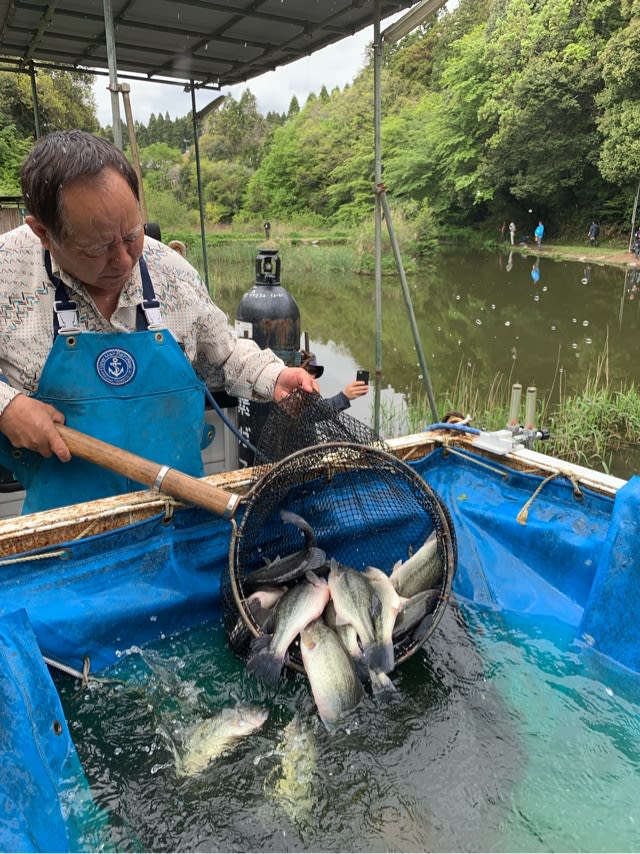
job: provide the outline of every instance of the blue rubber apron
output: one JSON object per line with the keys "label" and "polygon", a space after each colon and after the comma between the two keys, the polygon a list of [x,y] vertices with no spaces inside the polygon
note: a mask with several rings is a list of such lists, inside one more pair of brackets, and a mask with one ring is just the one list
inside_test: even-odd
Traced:
{"label": "blue rubber apron", "polygon": [[[160,310],[145,262],[140,259],[144,298],[137,310],[137,332],[89,333],[79,329],[75,302],[69,300],[63,282],[52,272],[50,255],[45,252],[45,268],[56,290],[53,345],[44,366],[35,398],[53,405],[64,414],[67,425],[124,449],[195,476],[204,475],[201,450],[214,436],[213,428],[204,423],[204,387],[171,333],[163,328]],[[75,457],[68,463],[62,463],[55,457],[45,458],[34,452],[12,448],[3,436],[0,460],[27,490],[23,514],[146,488],[142,485]]]}

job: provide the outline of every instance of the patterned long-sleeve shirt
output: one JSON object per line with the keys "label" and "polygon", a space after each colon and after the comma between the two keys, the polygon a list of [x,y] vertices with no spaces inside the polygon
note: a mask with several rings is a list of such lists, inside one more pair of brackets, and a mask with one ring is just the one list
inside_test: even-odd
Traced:
{"label": "patterned long-sleeve shirt", "polygon": [[[225,388],[230,395],[264,401],[271,401],[277,377],[284,365],[270,350],[262,350],[252,340],[239,338],[232,332],[225,315],[212,301],[196,270],[174,250],[146,236],[143,254],[163,316],[163,326],[171,331],[197,373],[210,388]],[[44,250],[39,240],[26,224],[0,236],[0,380],[0,414],[17,393],[36,393],[42,371],[53,342],[53,308],[56,290],[49,280],[44,265]],[[82,283],[60,270],[52,256],[53,271],[65,284],[69,298],[76,301],[80,327],[85,330],[95,332],[136,331],[136,308],[142,300],[142,285],[139,266],[135,265],[131,277],[123,289],[116,310],[110,320],[105,319]]]}

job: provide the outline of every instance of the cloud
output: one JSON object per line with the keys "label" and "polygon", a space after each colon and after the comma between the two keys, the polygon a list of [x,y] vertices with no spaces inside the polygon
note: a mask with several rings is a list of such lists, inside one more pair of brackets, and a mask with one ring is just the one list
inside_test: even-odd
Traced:
{"label": "cloud", "polygon": [[[296,96],[302,107],[310,93],[318,94],[324,84],[329,91],[337,86],[341,88],[352,82],[366,62],[366,49],[373,39],[373,26],[325,48],[309,56],[244,83],[222,88],[221,92],[238,100],[247,87],[257,99],[258,110],[264,114],[273,111],[286,114],[292,97]],[[182,86],[144,81],[124,80],[131,86],[130,99],[134,121],[147,125],[151,113],[168,115],[173,119],[184,116],[192,109],[191,92],[185,92]],[[94,83],[98,120],[103,127],[112,123],[111,102],[107,77],[99,76]],[[196,109],[201,109],[215,97],[215,92],[196,92]],[[120,113],[124,118],[124,110],[120,104]]]}

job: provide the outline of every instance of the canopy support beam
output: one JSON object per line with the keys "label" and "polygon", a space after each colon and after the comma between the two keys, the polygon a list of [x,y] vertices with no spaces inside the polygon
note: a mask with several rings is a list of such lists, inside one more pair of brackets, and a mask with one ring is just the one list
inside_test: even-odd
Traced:
{"label": "canopy support beam", "polygon": [[119,106],[117,65],[116,51],[111,0],[103,0],[103,10],[105,30],[105,39],[109,72],[111,105],[112,115],[112,129],[114,144],[121,150],[123,149],[121,119]]}

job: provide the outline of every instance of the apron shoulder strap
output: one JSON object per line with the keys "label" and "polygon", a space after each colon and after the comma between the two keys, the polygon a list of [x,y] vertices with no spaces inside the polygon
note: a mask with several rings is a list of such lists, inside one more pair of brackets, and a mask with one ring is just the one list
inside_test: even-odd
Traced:
{"label": "apron shoulder strap", "polygon": [[[55,296],[53,314],[53,323],[54,339],[59,334],[77,333],[81,331],[78,318],[76,301],[70,300],[65,286],[61,279],[53,273],[50,252],[45,250],[44,260],[47,276],[55,288]],[[163,320],[159,300],[155,298],[155,293],[148,269],[143,257],[139,261],[143,291],[143,298],[136,311],[136,331],[145,331],[163,328]]]}
{"label": "apron shoulder strap", "polygon": [[50,281],[55,287],[55,296],[53,312],[53,321],[54,339],[59,333],[64,334],[76,333],[80,331],[77,310],[77,304],[74,300],[70,300],[62,280],[53,273],[52,268],[50,252],[45,249],[44,261],[47,274]]}
{"label": "apron shoulder strap", "polygon": [[149,272],[144,258],[141,256],[139,262],[142,282],[143,294],[143,301],[137,306],[136,317],[136,325],[137,331],[153,330],[163,328],[163,320],[159,301],[155,298],[155,293]]}

